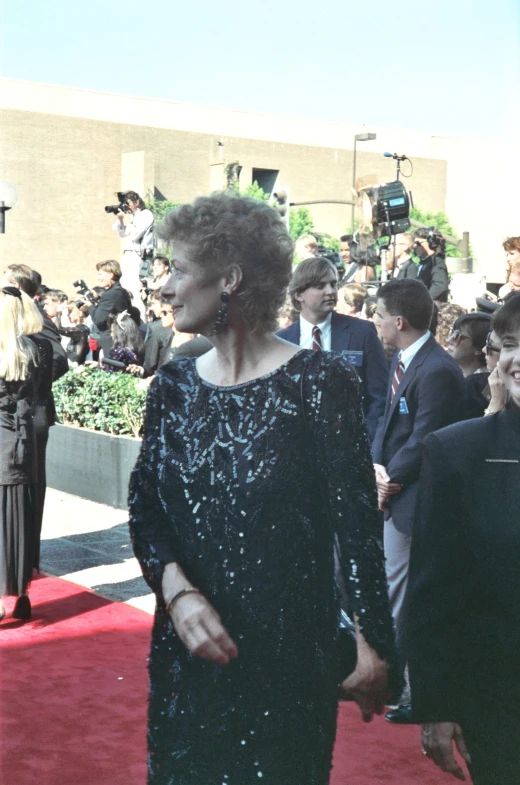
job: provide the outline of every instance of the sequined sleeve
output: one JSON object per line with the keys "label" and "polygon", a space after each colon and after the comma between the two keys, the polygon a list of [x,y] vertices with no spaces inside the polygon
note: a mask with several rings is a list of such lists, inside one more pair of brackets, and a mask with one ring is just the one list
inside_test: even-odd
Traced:
{"label": "sequined sleeve", "polygon": [[152,384],[148,396],[142,445],[136,465],[131,474],[129,489],[129,522],[130,534],[134,552],[141,566],[145,580],[162,602],[162,578],[165,565],[176,560],[177,550],[172,527],[161,503],[158,480],[159,470],[159,462],[164,426],[164,404],[161,379],[157,377]]}
{"label": "sequined sleeve", "polygon": [[381,657],[391,664],[394,660],[394,635],[389,603],[384,561],[382,521],[378,512],[375,478],[361,400],[361,386],[354,369],[340,356],[327,355],[321,359],[322,366],[310,394],[314,404],[313,431],[316,442],[322,475],[327,478],[330,516],[338,538],[341,552],[341,565],[343,578],[352,609],[358,618],[361,631],[369,644]]}

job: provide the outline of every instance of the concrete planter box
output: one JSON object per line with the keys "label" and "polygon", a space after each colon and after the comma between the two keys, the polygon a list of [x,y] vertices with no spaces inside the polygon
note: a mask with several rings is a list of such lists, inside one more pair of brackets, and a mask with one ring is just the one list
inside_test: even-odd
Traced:
{"label": "concrete planter box", "polygon": [[128,484],[131,471],[136,461],[141,445],[141,439],[124,436],[117,436],[65,425],[54,425],[50,430],[46,461],[47,485],[52,488],[120,509],[125,509],[127,505]]}

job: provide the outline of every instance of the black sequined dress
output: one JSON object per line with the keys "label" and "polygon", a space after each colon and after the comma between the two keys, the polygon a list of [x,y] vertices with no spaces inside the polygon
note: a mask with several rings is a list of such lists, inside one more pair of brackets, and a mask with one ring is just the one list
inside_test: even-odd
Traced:
{"label": "black sequined dress", "polygon": [[[258,379],[232,387],[217,387],[200,379],[193,358],[164,365],[151,388],[141,453],[130,483],[130,528],[134,548],[146,579],[158,597],[150,657],[149,782],[155,785],[325,785],[329,778],[337,708],[336,644],[338,607],[334,583],[333,540],[329,518],[324,512],[302,415],[300,380],[303,371],[306,411],[317,460],[328,477],[331,513],[342,548],[344,576],[365,637],[384,659],[393,657],[393,632],[387,597],[380,527],[377,517],[374,476],[361,408],[358,378],[340,355],[302,350],[277,370]],[[175,560],[215,607],[239,649],[239,658],[224,668],[191,656],[178,639],[165,610],[160,586],[164,565]]]}

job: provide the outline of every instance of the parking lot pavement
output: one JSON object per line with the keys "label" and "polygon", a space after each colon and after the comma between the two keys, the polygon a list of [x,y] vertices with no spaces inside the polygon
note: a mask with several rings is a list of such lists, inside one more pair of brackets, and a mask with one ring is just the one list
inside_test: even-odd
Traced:
{"label": "parking lot pavement", "polygon": [[52,489],[47,488],[42,534],[40,567],[43,572],[60,577],[89,588],[105,597],[131,605],[152,614],[155,607],[155,597],[143,579],[140,568],[132,552],[127,524],[128,514],[126,510],[119,510]]}

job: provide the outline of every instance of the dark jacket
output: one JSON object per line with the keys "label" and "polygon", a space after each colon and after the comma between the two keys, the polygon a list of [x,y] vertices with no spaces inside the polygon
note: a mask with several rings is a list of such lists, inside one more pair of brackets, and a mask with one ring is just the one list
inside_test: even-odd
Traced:
{"label": "dark jacket", "polygon": [[89,313],[96,328],[99,336],[98,340],[103,351],[107,356],[112,346],[112,342],[108,320],[110,315],[121,313],[131,308],[131,300],[127,291],[121,286],[118,281],[109,288],[104,291],[100,298],[98,303],[90,306]]}
{"label": "dark jacket", "polygon": [[[520,716],[520,625],[518,621],[520,602],[520,411],[514,408],[495,415],[456,424],[432,434],[425,440],[418,509],[412,540],[406,615],[406,632],[413,712],[417,721],[444,721],[459,722],[470,701],[489,705],[500,724],[500,716]],[[481,709],[479,719],[484,729],[488,721]],[[516,755],[520,751],[515,739]]]}
{"label": "dark jacket", "polygon": [[416,279],[418,274],[418,267],[411,258],[399,268],[397,278],[398,280],[407,279]]}
{"label": "dark jacket", "polygon": [[[368,431],[371,441],[374,437],[378,422],[383,413],[384,409],[388,379],[388,364],[374,326],[371,322],[333,312],[331,324],[331,350],[345,354],[348,361],[352,363],[361,379],[364,397],[363,403]],[[295,323],[284,329],[277,332],[278,336],[295,344],[300,345],[300,323],[299,318]]]}
{"label": "dark jacket", "polygon": [[57,327],[47,314],[43,310],[41,306],[37,303],[38,307],[43,318],[43,323],[42,332],[37,334],[50,342],[52,350],[52,381],[55,381],[65,374],[69,370],[66,353],[61,343],[61,337]]}
{"label": "dark jacket", "polygon": [[38,334],[29,337],[36,347],[37,355],[37,366],[33,375],[34,389],[32,405],[35,431],[37,438],[41,437],[46,440],[48,436],[48,428],[56,423],[56,410],[52,391],[53,375],[53,351],[51,342]]}
{"label": "dark jacket", "polygon": [[59,332],[61,336],[71,338],[66,348],[67,359],[80,365],[84,364],[89,351],[89,346],[88,342],[89,334],[89,329],[86,325],[80,324],[76,324],[66,327],[60,327]]}
{"label": "dark jacket", "polygon": [[449,277],[445,261],[442,257],[432,255],[423,260],[418,267],[417,278],[424,283],[429,290],[433,299],[442,302],[447,302],[449,287]]}
{"label": "dark jacket", "polygon": [[[389,387],[384,415],[379,423],[372,450],[374,462],[385,466],[391,481],[404,485],[403,491],[389,499],[390,514],[397,530],[405,534],[411,534],[417,496],[422,454],[422,443],[425,436],[433,431],[463,419],[466,394],[465,380],[458,365],[431,336],[413,358],[402,379],[392,403],[390,404],[391,381]],[[390,381],[399,361],[399,353],[393,360],[390,372]]]}
{"label": "dark jacket", "polygon": [[172,329],[168,327],[164,327],[160,321],[151,323],[148,327],[148,335],[145,344],[144,364],[144,377],[152,376],[167,360],[170,347],[174,334]]}
{"label": "dark jacket", "polygon": [[469,419],[483,416],[489,404],[490,400],[484,396],[483,391],[488,387],[489,371],[482,371],[482,372],[471,374],[465,378],[467,393],[466,409],[465,413],[466,419]]}

